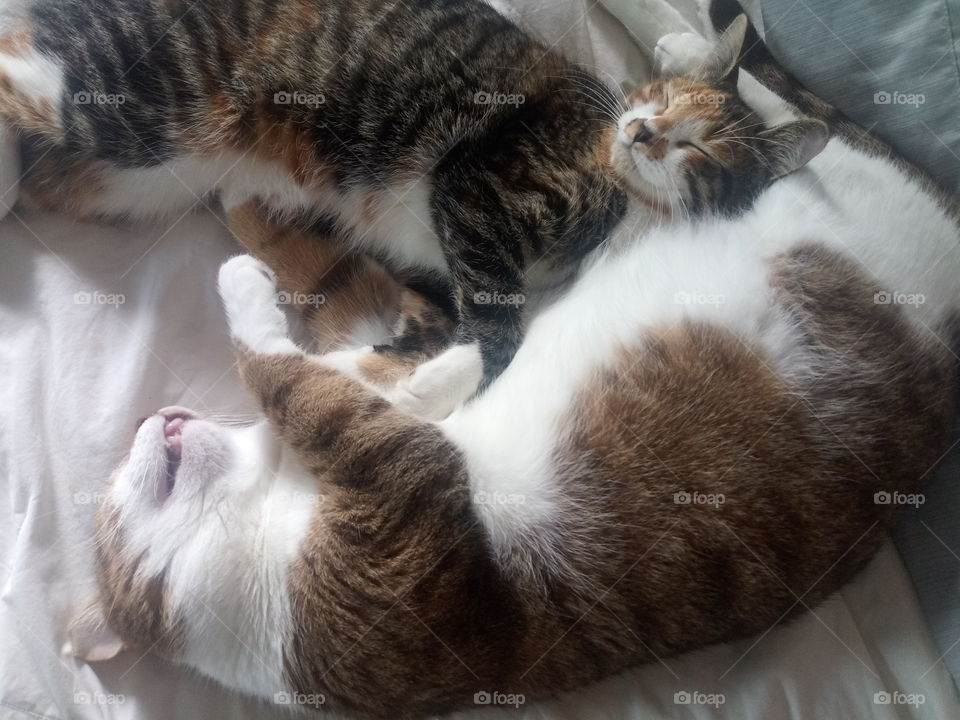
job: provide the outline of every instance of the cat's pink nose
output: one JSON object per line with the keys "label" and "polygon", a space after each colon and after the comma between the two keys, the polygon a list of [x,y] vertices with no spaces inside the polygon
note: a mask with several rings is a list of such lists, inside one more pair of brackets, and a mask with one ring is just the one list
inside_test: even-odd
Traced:
{"label": "cat's pink nose", "polygon": [[167,419],[164,428],[164,436],[167,438],[172,438],[181,434],[182,428],[186,421],[186,419],[180,416],[169,419]]}

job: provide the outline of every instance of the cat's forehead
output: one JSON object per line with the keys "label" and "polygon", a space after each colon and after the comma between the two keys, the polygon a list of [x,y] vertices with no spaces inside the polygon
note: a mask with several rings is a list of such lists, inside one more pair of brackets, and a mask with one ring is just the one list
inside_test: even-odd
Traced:
{"label": "cat's forehead", "polygon": [[631,105],[654,103],[669,104],[672,112],[683,112],[710,117],[723,118],[741,106],[734,94],[728,91],[688,77],[658,79],[637,89],[629,95],[628,100]]}

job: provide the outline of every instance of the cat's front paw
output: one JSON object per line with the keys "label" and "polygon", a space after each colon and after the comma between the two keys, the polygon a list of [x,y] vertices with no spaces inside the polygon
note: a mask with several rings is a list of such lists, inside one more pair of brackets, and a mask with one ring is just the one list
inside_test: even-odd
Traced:
{"label": "cat's front paw", "polygon": [[671,33],[660,38],[654,51],[655,70],[658,74],[668,76],[677,76],[688,75],[699,69],[707,60],[713,47],[712,43],[697,34],[691,33]]}
{"label": "cat's front paw", "polygon": [[399,382],[386,396],[396,405],[410,414],[425,420],[441,420],[469,399],[477,390],[483,378],[483,361],[477,344],[455,346],[420,366],[408,377]]}
{"label": "cat's front paw", "polygon": [[218,277],[218,288],[226,313],[230,332],[234,339],[257,353],[281,353],[300,352],[289,338],[286,318],[278,306],[275,276],[266,264],[249,255],[240,255],[230,259],[221,266]]}

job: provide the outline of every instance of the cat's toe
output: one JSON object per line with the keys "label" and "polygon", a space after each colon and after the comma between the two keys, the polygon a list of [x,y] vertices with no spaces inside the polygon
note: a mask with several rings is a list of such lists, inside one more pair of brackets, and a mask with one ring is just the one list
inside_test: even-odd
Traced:
{"label": "cat's toe", "polygon": [[687,75],[700,68],[709,56],[712,46],[709,41],[694,33],[671,33],[660,38],[654,51],[654,57],[656,72],[661,75],[672,76]]}

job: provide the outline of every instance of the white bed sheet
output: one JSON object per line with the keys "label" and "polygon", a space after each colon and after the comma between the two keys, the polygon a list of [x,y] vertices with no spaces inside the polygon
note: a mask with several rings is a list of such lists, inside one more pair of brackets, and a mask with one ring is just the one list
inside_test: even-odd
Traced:
{"label": "white bed sheet", "polygon": [[[60,654],[69,615],[92,592],[92,518],[111,471],[127,450],[135,419],[163,405],[182,404],[210,413],[248,413],[251,409],[237,376],[214,283],[218,264],[235,250],[219,217],[205,209],[157,227],[111,227],[18,211],[0,224],[0,508],[0,718],[287,718],[289,707],[255,703],[147,656],[127,654],[107,663],[87,665]],[[829,601],[790,624],[753,639],[651,664],[559,700],[520,708],[521,718],[678,718],[846,720],[960,717],[960,704],[931,640],[897,553],[889,545],[860,577]],[[522,21],[572,56],[614,76],[641,79],[648,71],[639,51],[612,17],[586,1],[555,4],[532,0],[517,3]],[[720,705],[683,704],[680,693],[723,694]],[[876,693],[903,693],[898,700],[923,699],[923,704],[877,704]],[[461,717],[501,717],[503,711],[482,709]]]}

